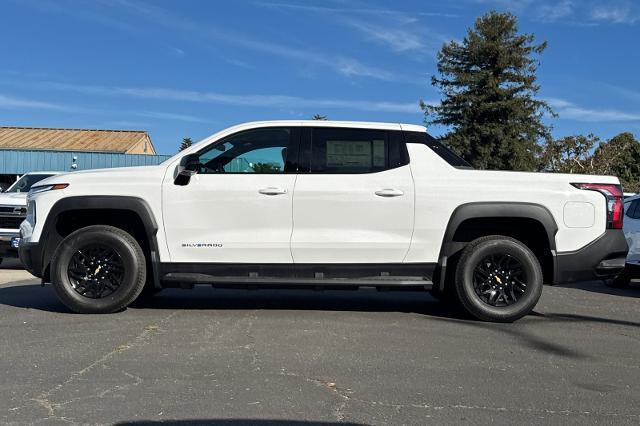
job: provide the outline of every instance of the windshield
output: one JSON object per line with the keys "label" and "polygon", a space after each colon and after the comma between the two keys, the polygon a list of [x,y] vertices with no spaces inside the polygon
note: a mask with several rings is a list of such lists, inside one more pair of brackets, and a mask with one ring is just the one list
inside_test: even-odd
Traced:
{"label": "windshield", "polygon": [[19,193],[28,192],[34,184],[40,181],[54,175],[50,174],[34,174],[30,175],[24,175],[13,184],[6,192]]}

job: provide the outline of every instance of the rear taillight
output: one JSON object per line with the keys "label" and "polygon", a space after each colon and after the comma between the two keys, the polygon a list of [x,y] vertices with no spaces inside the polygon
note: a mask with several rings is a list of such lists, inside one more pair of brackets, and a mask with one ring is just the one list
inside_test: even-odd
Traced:
{"label": "rear taillight", "polygon": [[605,196],[607,204],[607,228],[614,229],[622,229],[623,225],[623,218],[624,214],[623,207],[623,193],[621,185],[611,184],[585,183],[573,183],[572,185],[580,189],[597,191]]}

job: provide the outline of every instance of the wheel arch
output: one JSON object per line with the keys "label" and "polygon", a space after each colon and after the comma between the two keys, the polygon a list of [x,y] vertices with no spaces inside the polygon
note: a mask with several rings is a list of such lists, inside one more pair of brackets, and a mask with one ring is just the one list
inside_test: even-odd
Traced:
{"label": "wheel arch", "polygon": [[[85,215],[85,221],[69,228],[71,230],[78,229],[83,226],[97,224],[109,224],[123,228],[123,226],[118,226],[118,213],[121,220],[127,217],[135,221],[129,225],[143,228],[138,231],[143,233],[149,256],[148,263],[155,287],[159,286],[157,267],[159,260],[158,244],[156,236],[159,228],[153,212],[147,202],[142,198],[127,196],[74,196],[61,199],[54,204],[46,218],[41,239],[43,243],[42,264],[42,275],[45,280],[49,279],[49,268],[52,257],[58,246],[65,236],[65,232],[61,232],[59,219],[64,216],[71,215]],[[105,215],[91,216],[95,212],[99,212]]]}
{"label": "wheel arch", "polygon": [[[522,235],[530,235],[531,241],[537,241],[545,246],[539,249],[545,251],[544,255],[550,257],[543,266],[545,278],[552,277],[555,269],[555,257],[556,249],[555,236],[558,230],[557,224],[552,214],[545,206],[535,203],[513,202],[479,202],[460,205],[453,212],[450,218],[444,234],[438,262],[438,269],[435,284],[439,286],[440,290],[444,290],[447,274],[447,264],[458,255],[471,240],[483,235],[495,234],[515,237],[522,240]],[[532,226],[526,230],[517,230],[517,226]],[[540,260],[541,253],[535,253]]]}

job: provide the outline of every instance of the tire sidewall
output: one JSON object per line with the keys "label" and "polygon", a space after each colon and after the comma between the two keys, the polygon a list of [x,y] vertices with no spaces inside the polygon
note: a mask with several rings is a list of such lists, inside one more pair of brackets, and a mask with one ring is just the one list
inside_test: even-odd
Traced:
{"label": "tire sidewall", "polygon": [[[507,322],[514,321],[530,313],[537,303],[541,294],[543,282],[542,272],[538,261],[534,254],[525,246],[516,240],[496,238],[483,241],[476,245],[468,246],[457,268],[456,281],[456,288],[459,299],[471,314],[483,320]],[[522,265],[526,275],[527,287],[525,292],[515,304],[501,307],[495,307],[483,302],[476,293],[473,283],[473,274],[476,267],[481,261],[492,254],[507,254],[517,259]]]}
{"label": "tire sidewall", "polygon": [[[124,231],[116,232],[110,231],[104,227],[98,228],[89,227],[89,229],[81,229],[71,234],[63,240],[56,252],[55,257],[52,261],[52,283],[55,291],[63,303],[73,311],[85,313],[107,313],[116,311],[124,308],[137,296],[141,289],[140,280],[144,282],[146,275],[146,268],[144,262],[139,262],[142,251],[138,244],[131,238],[127,238],[123,235]],[[67,270],[72,257],[77,250],[97,243],[102,244],[115,250],[122,260],[124,269],[124,278],[119,287],[111,294],[103,298],[95,299],[83,296],[74,289],[69,278]]]}

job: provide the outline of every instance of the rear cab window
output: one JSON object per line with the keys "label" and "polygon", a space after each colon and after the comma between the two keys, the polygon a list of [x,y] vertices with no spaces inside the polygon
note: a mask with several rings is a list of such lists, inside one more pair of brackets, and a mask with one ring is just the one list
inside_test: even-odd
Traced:
{"label": "rear cab window", "polygon": [[303,135],[302,161],[300,162],[303,172],[339,174],[375,173],[403,166],[409,162],[405,144],[399,131],[376,130],[345,128],[331,128],[319,127],[317,128],[305,128]]}
{"label": "rear cab window", "polygon": [[457,168],[469,169],[473,168],[469,163],[445,145],[425,132],[421,132],[403,131],[404,137],[406,143],[416,143],[426,145],[435,153],[450,165]]}

